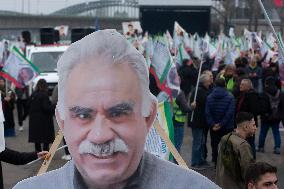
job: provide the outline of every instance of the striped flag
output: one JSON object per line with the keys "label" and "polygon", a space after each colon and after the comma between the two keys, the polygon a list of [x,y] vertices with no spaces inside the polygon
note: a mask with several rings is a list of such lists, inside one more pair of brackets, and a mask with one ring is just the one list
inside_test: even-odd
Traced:
{"label": "striped flag", "polygon": [[32,80],[39,74],[39,72],[38,68],[29,61],[16,47],[12,47],[10,54],[3,67],[0,75],[13,82],[16,86],[20,88],[29,85]]}
{"label": "striped flag", "polygon": [[184,36],[186,32],[178,23],[178,22],[175,21],[174,25],[173,40],[173,45],[175,46],[173,46],[176,50],[181,43],[182,43],[183,37]]}
{"label": "striped flag", "polygon": [[173,62],[173,60],[169,50],[166,44],[159,38],[157,38],[153,45],[153,51],[154,49],[152,60],[151,66],[152,66],[159,81],[159,84],[163,84],[165,81],[167,77],[169,71]]}
{"label": "striped flag", "polygon": [[190,56],[189,56],[184,47],[183,44],[180,44],[178,50],[176,62],[177,63],[181,66],[182,65],[182,61],[185,59],[191,60]]}
{"label": "striped flag", "polygon": [[[165,142],[160,136],[154,127],[152,127],[149,132],[147,136],[145,147],[145,150],[155,155],[160,158],[167,160],[171,160],[172,156]],[[170,102],[163,102],[159,103],[158,108],[157,118],[161,127],[162,127],[169,137],[171,140],[173,144],[174,142],[174,130],[172,120],[172,116]]]}
{"label": "striped flag", "polygon": [[147,42],[144,43],[145,55],[145,57],[148,68],[150,68],[152,56],[153,56],[153,42],[152,38],[149,38]]}

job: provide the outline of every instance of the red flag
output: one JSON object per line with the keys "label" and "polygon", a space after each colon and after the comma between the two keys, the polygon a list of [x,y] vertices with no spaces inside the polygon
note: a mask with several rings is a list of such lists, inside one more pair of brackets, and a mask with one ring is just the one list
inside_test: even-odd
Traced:
{"label": "red flag", "polygon": [[274,3],[276,7],[280,8],[284,6],[283,0],[274,0]]}

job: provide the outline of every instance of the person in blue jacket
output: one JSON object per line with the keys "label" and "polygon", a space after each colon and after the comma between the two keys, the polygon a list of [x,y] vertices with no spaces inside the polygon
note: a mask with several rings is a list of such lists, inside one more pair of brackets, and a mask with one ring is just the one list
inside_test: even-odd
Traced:
{"label": "person in blue jacket", "polygon": [[233,130],[234,126],[235,99],[234,98],[231,94],[231,93],[227,91],[226,87],[226,83],[224,79],[220,78],[215,81],[215,83],[216,87],[214,88],[212,92],[207,98],[206,106],[205,110],[206,118],[208,125],[211,129],[210,130],[212,150],[212,160],[215,164],[216,165],[218,153],[218,145],[222,137]]}

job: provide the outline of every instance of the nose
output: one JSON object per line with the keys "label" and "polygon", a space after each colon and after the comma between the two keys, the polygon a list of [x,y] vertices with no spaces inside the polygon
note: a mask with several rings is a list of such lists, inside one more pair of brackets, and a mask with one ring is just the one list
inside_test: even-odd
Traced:
{"label": "nose", "polygon": [[108,120],[103,114],[99,113],[97,113],[97,114],[92,124],[91,123],[91,128],[87,136],[87,139],[92,142],[96,144],[102,144],[114,139],[115,138],[115,134],[111,127],[110,126],[111,123]]}

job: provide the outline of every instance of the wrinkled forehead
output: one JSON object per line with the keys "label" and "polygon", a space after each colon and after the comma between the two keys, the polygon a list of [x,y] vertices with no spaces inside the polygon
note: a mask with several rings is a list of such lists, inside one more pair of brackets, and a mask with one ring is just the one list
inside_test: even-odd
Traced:
{"label": "wrinkled forehead", "polygon": [[68,77],[66,81],[65,92],[65,97],[67,97],[78,100],[80,96],[83,97],[89,94],[113,95],[112,99],[113,98],[118,95],[123,95],[127,94],[129,97],[131,93],[134,96],[140,96],[141,94],[140,87],[137,74],[132,69],[129,64],[106,64],[99,61],[104,61],[104,59],[100,60],[96,60],[93,62],[84,63],[80,64],[73,68]]}

